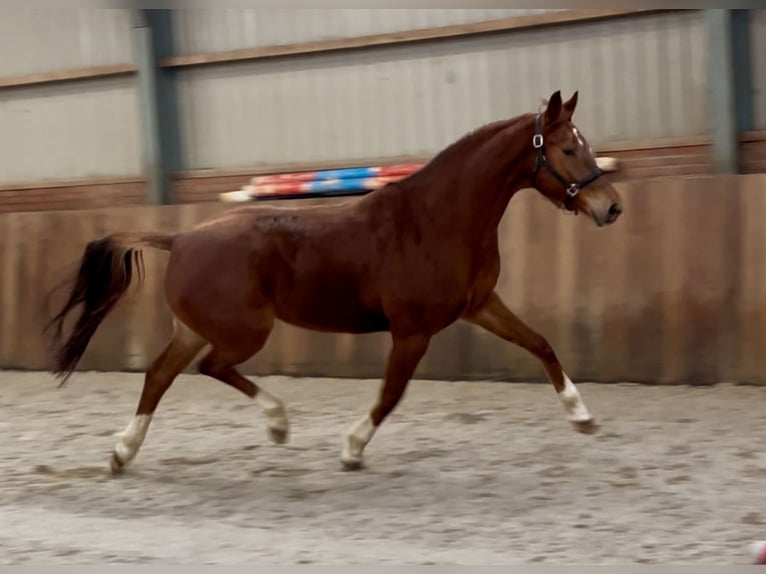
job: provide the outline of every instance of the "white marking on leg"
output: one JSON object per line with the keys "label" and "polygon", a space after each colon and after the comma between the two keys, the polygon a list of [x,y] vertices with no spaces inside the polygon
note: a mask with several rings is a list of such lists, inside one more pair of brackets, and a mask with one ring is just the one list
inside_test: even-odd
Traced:
{"label": "white marking on leg", "polygon": [[137,454],[145,439],[153,415],[149,414],[143,415],[136,415],[127,427],[121,432],[116,435],[121,438],[114,447],[113,465],[113,470],[118,470],[128,464]]}
{"label": "white marking on leg", "polygon": [[564,374],[564,379],[565,383],[564,390],[558,394],[569,416],[570,421],[576,423],[583,423],[591,420],[591,416],[580,395],[578,390],[566,374]]}
{"label": "white marking on leg", "polygon": [[369,413],[361,418],[351,426],[344,438],[344,442],[341,457],[342,463],[348,467],[357,467],[361,464],[363,451],[374,435],[376,430]]}
{"label": "white marking on leg", "polygon": [[269,437],[274,442],[280,444],[286,442],[289,429],[288,421],[283,403],[278,399],[263,389],[259,388],[255,398],[255,402],[262,410],[266,418]]}

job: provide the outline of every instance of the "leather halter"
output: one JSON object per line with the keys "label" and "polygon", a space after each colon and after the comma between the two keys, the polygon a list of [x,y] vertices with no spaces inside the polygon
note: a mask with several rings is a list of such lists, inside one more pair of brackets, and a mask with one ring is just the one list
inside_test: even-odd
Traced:
{"label": "leather halter", "polygon": [[535,121],[535,134],[533,138],[533,145],[537,153],[535,165],[533,172],[532,183],[536,181],[537,175],[541,167],[545,167],[566,189],[566,195],[563,205],[563,209],[568,213],[575,213],[571,208],[573,200],[581,190],[601,176],[603,173],[601,169],[597,168],[592,172],[578,181],[574,182],[567,181],[548,161],[544,152],[544,141],[542,133],[542,114],[537,114]]}

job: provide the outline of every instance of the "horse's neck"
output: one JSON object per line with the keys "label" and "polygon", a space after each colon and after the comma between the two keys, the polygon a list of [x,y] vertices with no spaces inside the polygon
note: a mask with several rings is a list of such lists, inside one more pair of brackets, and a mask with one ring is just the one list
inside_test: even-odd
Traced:
{"label": "horse's neck", "polygon": [[457,240],[478,246],[486,243],[497,234],[497,229],[509,202],[514,193],[528,184],[528,175],[533,159],[531,152],[534,121],[523,117],[516,123],[503,130],[475,151],[459,165],[450,167],[462,171],[451,183],[441,184],[435,183],[422,193],[424,202],[423,209],[428,211],[429,219],[439,222],[443,232]]}

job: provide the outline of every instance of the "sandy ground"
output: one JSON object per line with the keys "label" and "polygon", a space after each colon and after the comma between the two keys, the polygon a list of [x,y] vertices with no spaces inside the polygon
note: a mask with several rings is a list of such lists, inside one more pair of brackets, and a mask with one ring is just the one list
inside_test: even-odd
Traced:
{"label": "sandy ground", "polygon": [[111,478],[107,461],[117,433],[131,420],[143,378],[133,374],[79,374],[60,391],[47,373],[0,373],[0,476],[0,562],[5,563],[410,563],[504,564],[525,562],[576,563],[695,563],[748,564],[748,543],[766,537],[766,454],[763,449],[766,388],[724,385],[706,388],[579,384],[587,404],[602,425],[600,434],[588,437],[572,432],[551,387],[539,384],[413,382],[406,398],[367,448],[367,470],[343,472],[339,464],[340,434],[368,408],[379,384],[374,381],[300,380],[272,377],[258,381],[285,401],[292,424],[290,444],[278,447],[267,441],[263,420],[252,401],[221,384],[201,377],[182,376],[166,395],[140,454],[122,477]]}

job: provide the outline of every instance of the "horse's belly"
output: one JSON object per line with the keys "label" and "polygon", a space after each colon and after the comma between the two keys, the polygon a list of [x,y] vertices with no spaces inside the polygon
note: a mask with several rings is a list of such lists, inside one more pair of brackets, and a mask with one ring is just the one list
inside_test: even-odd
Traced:
{"label": "horse's belly", "polygon": [[380,311],[363,301],[362,291],[356,281],[346,280],[332,274],[321,274],[321,277],[314,274],[302,274],[289,282],[285,282],[274,293],[274,303],[279,320],[298,326],[315,330],[336,332],[367,333],[387,330],[389,326],[387,317]]}
{"label": "horse's belly", "polygon": [[286,301],[283,305],[277,305],[277,317],[284,322],[299,327],[320,331],[354,333],[368,333],[388,330],[389,326],[388,319],[381,313],[367,309],[359,305],[348,304],[312,303],[303,304],[297,301],[290,302]]}

